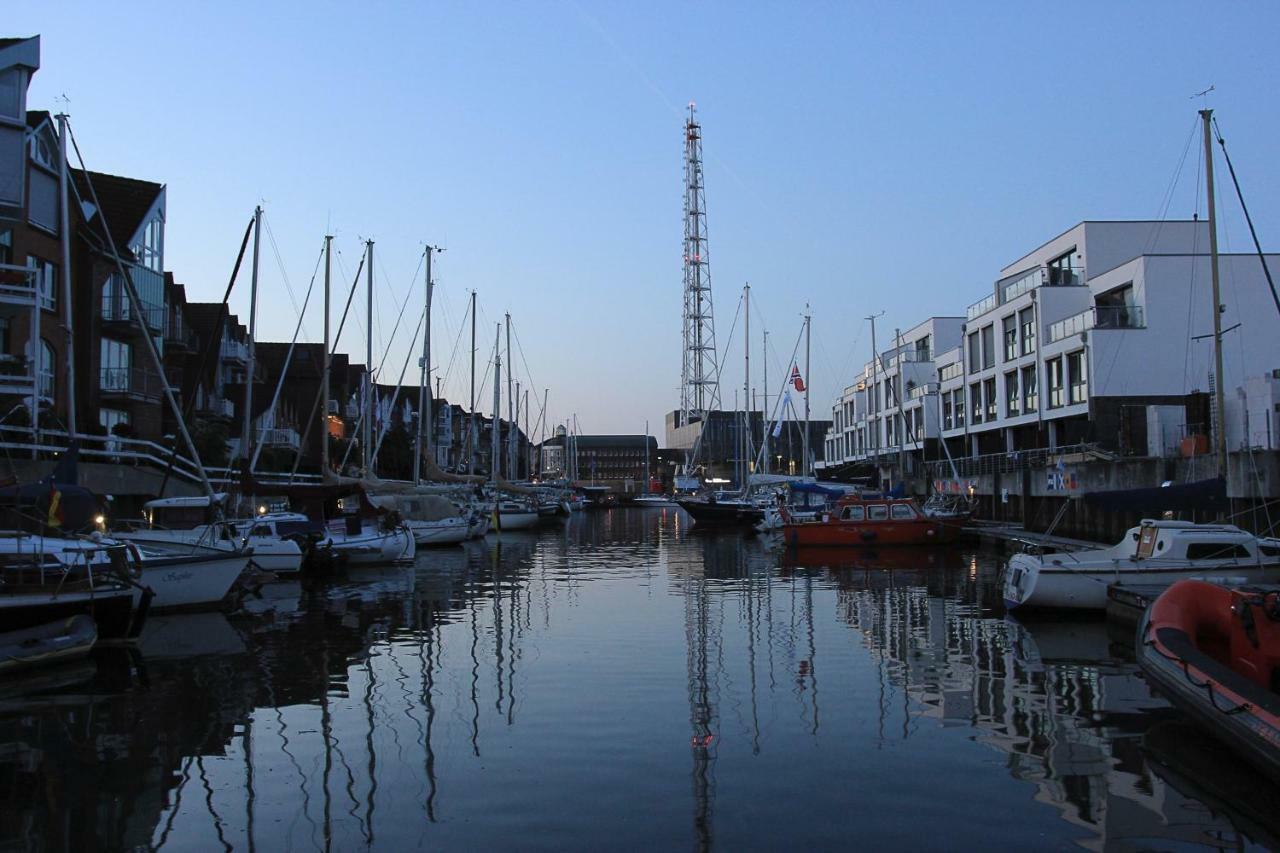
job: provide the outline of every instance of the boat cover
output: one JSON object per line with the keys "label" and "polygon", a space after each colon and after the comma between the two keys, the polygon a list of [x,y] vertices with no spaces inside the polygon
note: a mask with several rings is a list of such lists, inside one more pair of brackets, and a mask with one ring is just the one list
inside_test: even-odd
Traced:
{"label": "boat cover", "polygon": [[805,493],[818,494],[831,497],[841,497],[847,494],[849,490],[842,487],[836,487],[826,486],[815,483],[803,482],[791,484],[790,488],[793,493]]}
{"label": "boat cover", "polygon": [[1083,499],[1088,504],[1109,511],[1126,511],[1143,513],[1225,508],[1227,503],[1226,484],[1222,477],[1205,480],[1158,487],[1091,492],[1084,494]]}

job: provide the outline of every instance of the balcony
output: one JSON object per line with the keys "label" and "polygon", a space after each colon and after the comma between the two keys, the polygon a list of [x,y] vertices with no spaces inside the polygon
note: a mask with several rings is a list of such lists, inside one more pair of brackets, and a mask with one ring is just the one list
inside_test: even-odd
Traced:
{"label": "balcony", "polygon": [[[141,318],[150,331],[158,333],[163,332],[167,313],[164,306],[163,277],[158,273],[131,263],[127,269],[141,304]],[[119,274],[113,272],[102,287],[102,320],[108,323],[135,323],[136,319],[124,283]]]}
{"label": "balcony", "polygon": [[36,299],[36,281],[37,271],[32,268],[10,264],[0,264],[0,303],[30,307],[34,306]]}
{"label": "balcony", "polygon": [[195,352],[198,348],[198,342],[194,331],[185,325],[180,315],[170,312],[166,314],[163,335],[166,345],[171,349],[181,349]]}
{"label": "balcony", "polygon": [[228,399],[217,397],[206,397],[196,405],[197,414],[229,419],[234,418],[235,412],[234,404]]}
{"label": "balcony", "polygon": [[248,357],[248,346],[245,342],[233,340],[229,340],[224,338],[220,346],[220,357],[223,361],[227,361],[247,363]]}
{"label": "balcony", "polygon": [[100,393],[105,396],[121,396],[133,399],[159,399],[162,395],[162,383],[157,373],[140,368],[115,367],[117,368],[102,368],[100,374]]}
{"label": "balcony", "polygon": [[260,428],[257,432],[258,444],[263,447],[283,447],[297,450],[300,446],[300,436],[297,430],[290,428]]}
{"label": "balcony", "polygon": [[972,320],[992,310],[1000,304],[994,292],[983,299],[970,305],[966,311],[967,320]]}
{"label": "balcony", "polygon": [[1094,310],[1095,314],[1094,327],[1100,329],[1137,329],[1146,328],[1142,306],[1134,305],[1097,305]]}
{"label": "balcony", "polygon": [[1048,342],[1053,343],[1081,333],[1094,326],[1094,309],[1090,308],[1072,316],[1059,321],[1049,326],[1048,333]]}

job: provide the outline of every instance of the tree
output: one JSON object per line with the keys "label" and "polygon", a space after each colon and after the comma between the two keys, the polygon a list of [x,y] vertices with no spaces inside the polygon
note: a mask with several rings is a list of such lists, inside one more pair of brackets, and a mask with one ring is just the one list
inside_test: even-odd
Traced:
{"label": "tree", "polygon": [[219,421],[200,419],[189,424],[189,432],[203,465],[209,467],[224,467],[228,465],[229,455],[227,442],[229,433],[225,424]]}

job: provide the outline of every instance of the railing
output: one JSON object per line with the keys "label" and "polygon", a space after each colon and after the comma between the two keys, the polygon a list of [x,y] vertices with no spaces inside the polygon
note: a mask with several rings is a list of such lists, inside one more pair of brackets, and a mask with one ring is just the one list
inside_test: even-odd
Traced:
{"label": "railing", "polygon": [[1095,307],[1094,327],[1101,329],[1132,329],[1145,328],[1144,316],[1142,306],[1134,305],[1102,306],[1100,305]]}
{"label": "railing", "polygon": [[1044,267],[1036,267],[1019,275],[1011,281],[1001,286],[1001,302],[1006,303],[1020,295],[1033,289],[1044,283],[1045,279]]}
{"label": "railing", "polygon": [[301,442],[299,432],[291,428],[259,428],[258,433],[258,441],[260,445],[268,447],[285,447],[296,449],[300,447]]}
{"label": "railing", "polygon": [[[104,287],[102,306],[102,320],[110,322],[131,322],[135,316],[128,298],[122,293],[113,293],[108,289]],[[144,302],[142,306],[143,319],[149,329],[158,330],[164,326],[165,309],[161,306],[152,305]]]}
{"label": "railing", "polygon": [[909,390],[908,397],[913,400],[929,396],[936,392],[936,387],[931,383],[924,383],[924,384],[914,387]]}
{"label": "railing", "polygon": [[248,348],[247,343],[235,340],[229,340],[224,338],[220,345],[220,357],[225,360],[231,360],[247,362],[248,358]]}
{"label": "railing", "polygon": [[966,457],[954,457],[950,460],[931,461],[926,463],[931,473],[931,478],[949,478],[953,476],[952,469],[953,464],[956,476],[969,477],[999,473],[1012,473],[1031,468],[1042,468],[1064,456],[1097,452],[1100,446],[1094,442],[1063,446],[1056,449],[1040,448],[1004,453],[997,453]]}
{"label": "railing", "polygon": [[210,397],[206,396],[204,400],[198,403],[196,407],[197,412],[222,417],[230,418],[234,417],[234,404],[228,399],[217,397]]}
{"label": "railing", "polygon": [[10,264],[0,264],[0,302],[6,302],[12,304],[32,305],[36,297],[37,276],[38,271],[29,267]]}
{"label": "railing", "polygon": [[158,374],[141,368],[117,367],[119,368],[102,368],[100,372],[100,392],[105,393],[125,393],[157,398],[162,395],[162,386]]}
{"label": "railing", "polygon": [[955,362],[942,367],[939,371],[939,375],[940,381],[946,381],[964,376],[964,366],[963,362]]}
{"label": "railing", "polygon": [[967,319],[972,320],[993,309],[999,304],[996,294],[992,293],[981,300],[970,305],[967,310]]}
{"label": "railing", "polygon": [[1052,343],[1080,333],[1094,326],[1094,310],[1090,308],[1072,316],[1051,324],[1048,330],[1048,343]]}

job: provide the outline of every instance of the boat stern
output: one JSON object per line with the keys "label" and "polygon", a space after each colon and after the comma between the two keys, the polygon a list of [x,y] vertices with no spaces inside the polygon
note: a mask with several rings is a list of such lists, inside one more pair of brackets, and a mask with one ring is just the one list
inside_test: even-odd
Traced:
{"label": "boat stern", "polygon": [[1034,593],[1041,567],[1041,562],[1035,555],[1022,553],[1011,556],[1005,571],[1002,585],[1003,597],[1006,608],[1011,610],[1026,605]]}

